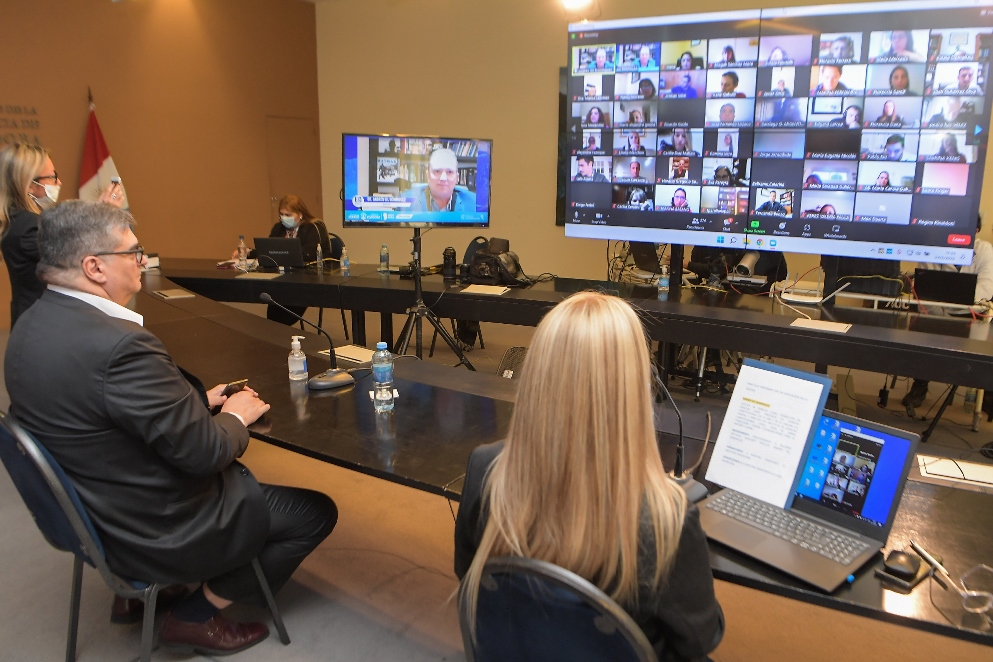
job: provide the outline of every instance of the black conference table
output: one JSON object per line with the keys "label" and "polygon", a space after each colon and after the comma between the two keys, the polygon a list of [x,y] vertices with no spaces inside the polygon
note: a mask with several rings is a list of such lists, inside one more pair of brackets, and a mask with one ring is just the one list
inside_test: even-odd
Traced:
{"label": "black conference table", "polygon": [[[356,386],[343,389],[310,393],[303,384],[288,382],[286,358],[290,332],[286,327],[201,297],[165,301],[152,293],[175,285],[155,272],[145,275],[145,290],[137,295],[135,309],[145,316],[146,326],[164,342],[177,363],[196,373],[207,385],[246,377],[273,407],[251,430],[253,437],[312,458],[457,500],[467,459],[475,446],[505,437],[517,388],[512,380],[409,359],[397,359],[397,388],[401,395],[392,414],[378,416],[373,409],[365,370],[356,372]],[[712,568],[716,578],[785,597],[993,647],[993,632],[952,626],[931,603],[926,582],[906,597],[886,590],[872,574],[880,559],[859,571],[854,582],[827,596],[782,573],[715,543],[710,550]],[[911,537],[942,557],[954,575],[993,558],[993,496],[911,481],[907,486],[888,546],[902,549]],[[329,364],[316,354],[326,346],[320,337],[308,334],[303,342],[313,373]],[[676,438],[660,432],[663,460],[670,467]],[[688,439],[688,458],[710,453],[701,440]]]}
{"label": "black conference table", "polygon": [[[847,334],[790,326],[799,315],[766,296],[683,290],[680,300],[663,301],[642,297],[642,290],[631,284],[581,279],[559,278],[496,296],[463,293],[461,285],[447,285],[439,275],[423,278],[424,301],[439,317],[533,326],[557,303],[576,291],[595,289],[614,293],[633,302],[640,309],[653,340],[690,344],[871,371],[934,380],[966,387],[993,389],[993,341],[986,323],[960,318],[841,306],[809,308],[805,312],[815,319],[852,324]],[[332,307],[352,310],[353,343],[366,345],[365,312],[404,313],[414,300],[413,281],[377,274],[375,265],[353,265],[349,277],[334,269],[324,273],[292,272],[271,280],[238,279],[237,272],[217,269],[210,259],[162,258],[161,273],[183,287],[216,300],[257,303],[263,291],[285,305]],[[393,344],[392,316],[381,315],[381,338]]]}

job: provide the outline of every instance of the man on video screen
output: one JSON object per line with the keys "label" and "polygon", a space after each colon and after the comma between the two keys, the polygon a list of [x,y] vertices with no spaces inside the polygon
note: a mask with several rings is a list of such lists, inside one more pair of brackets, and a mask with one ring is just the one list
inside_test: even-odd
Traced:
{"label": "man on video screen", "polygon": [[573,181],[582,182],[592,182],[603,183],[610,181],[603,173],[594,171],[594,158],[591,156],[585,156],[581,155],[576,158],[577,174],[573,177]]}
{"label": "man on video screen", "polygon": [[454,152],[446,147],[434,150],[429,158],[428,179],[427,185],[417,184],[405,193],[405,198],[412,201],[408,211],[476,211],[476,195],[463,186],[457,185],[458,177],[458,161]]}

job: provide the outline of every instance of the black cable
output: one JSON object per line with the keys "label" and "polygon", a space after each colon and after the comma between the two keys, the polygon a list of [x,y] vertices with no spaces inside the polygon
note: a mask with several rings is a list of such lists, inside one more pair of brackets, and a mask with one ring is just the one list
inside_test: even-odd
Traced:
{"label": "black cable", "polygon": [[[465,478],[466,474],[462,474],[451,481],[442,486],[443,491],[447,491],[450,486],[455,483]],[[453,522],[456,521],[456,515],[452,506],[452,499],[446,497],[446,501],[450,509],[451,514],[453,518]]]}
{"label": "black cable", "polygon": [[927,411],[921,418],[922,421],[927,419],[933,409],[945,400],[947,394],[952,387],[953,386],[949,385],[943,390],[941,394]]}

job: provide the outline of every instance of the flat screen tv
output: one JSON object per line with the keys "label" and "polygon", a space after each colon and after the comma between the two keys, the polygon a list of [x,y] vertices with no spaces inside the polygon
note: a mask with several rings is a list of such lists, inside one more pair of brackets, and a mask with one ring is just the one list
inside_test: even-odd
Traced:
{"label": "flat screen tv", "polygon": [[566,236],[586,237],[959,264],[971,263],[993,100],[989,53],[993,42],[993,2],[952,0],[945,2],[886,2],[739,11],[582,23],[569,26],[569,177],[566,186]]}
{"label": "flat screen tv", "polygon": [[479,139],[430,137],[424,136],[343,134],[343,225],[347,227],[488,227],[490,214],[490,189],[492,141]]}

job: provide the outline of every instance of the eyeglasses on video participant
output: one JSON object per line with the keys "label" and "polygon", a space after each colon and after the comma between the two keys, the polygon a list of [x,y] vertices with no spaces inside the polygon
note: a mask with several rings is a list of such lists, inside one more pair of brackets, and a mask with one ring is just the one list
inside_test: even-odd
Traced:
{"label": "eyeglasses on video participant", "polygon": [[432,152],[428,162],[428,183],[413,186],[404,196],[412,202],[407,211],[457,211],[476,212],[476,195],[466,187],[458,184],[459,172],[457,155],[449,148],[439,148]]}

